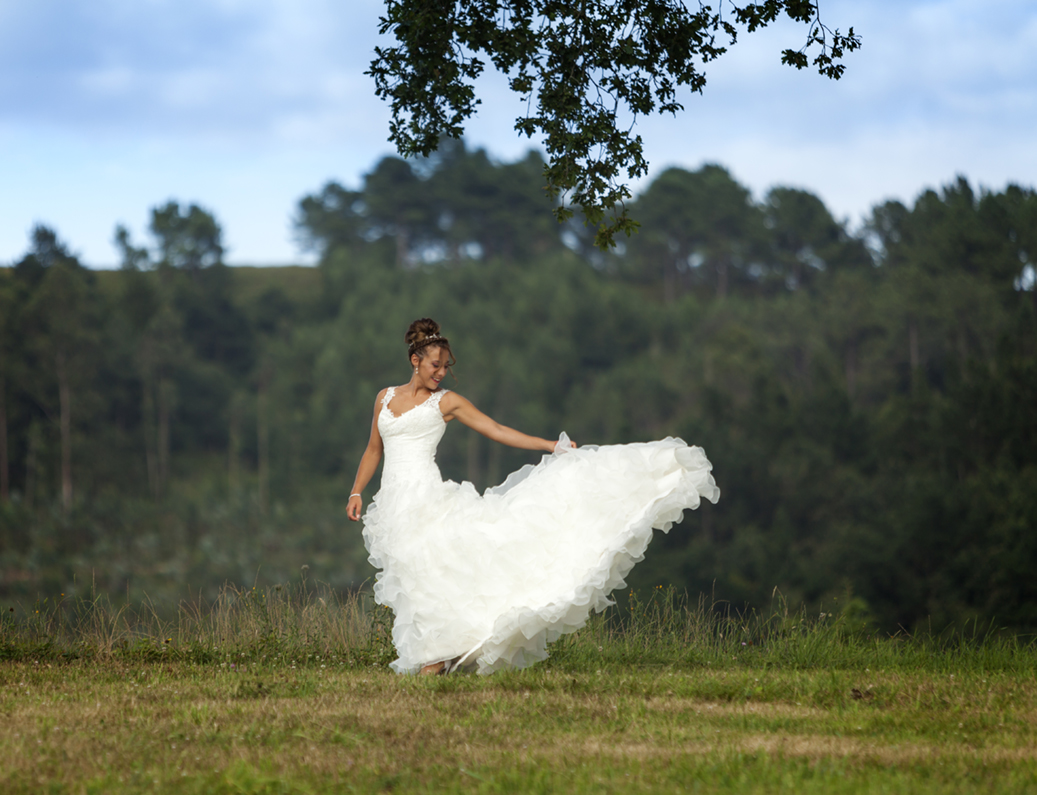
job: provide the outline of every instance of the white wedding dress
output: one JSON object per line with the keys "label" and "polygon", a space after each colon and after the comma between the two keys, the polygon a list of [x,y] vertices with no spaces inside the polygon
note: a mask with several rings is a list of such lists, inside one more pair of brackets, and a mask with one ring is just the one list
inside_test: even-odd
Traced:
{"label": "white wedding dress", "polygon": [[504,483],[479,495],[471,483],[444,481],[435,462],[436,448],[447,426],[438,405],[445,389],[438,390],[425,402],[397,417],[387,408],[396,390],[388,389],[376,422],[384,444],[384,465],[380,489],[365,514],[363,533],[372,564],[380,570],[374,588],[376,600],[395,611],[393,638],[399,658],[391,666],[399,673],[417,672],[423,665],[462,657],[457,666],[485,673],[508,667],[521,668],[547,657],[546,644],[585,625],[591,610],[600,611],[610,604],[609,592],[625,585],[624,577],[643,556],[655,527],[666,531],[703,497],[715,503],[720,495],[703,450],[673,438],[647,443],[572,449],[564,436],[555,453],[510,475]]}

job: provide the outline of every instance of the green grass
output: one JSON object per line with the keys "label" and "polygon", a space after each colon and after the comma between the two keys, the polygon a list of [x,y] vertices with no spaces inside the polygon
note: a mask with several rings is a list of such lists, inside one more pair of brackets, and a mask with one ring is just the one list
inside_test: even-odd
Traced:
{"label": "green grass", "polygon": [[779,608],[767,616],[725,614],[704,603],[689,605],[664,589],[614,610],[554,646],[551,659],[530,669],[491,676],[400,677],[390,673],[389,614],[361,593],[338,597],[327,590],[283,587],[262,591],[226,589],[214,605],[184,604],[177,619],[163,623],[148,606],[115,610],[104,600],[47,602],[6,612],[0,626],[0,779],[5,793],[66,792],[287,793],[396,792],[1028,792],[1037,787],[1037,652],[1033,644],[982,632],[930,637],[876,637],[844,616],[805,617]]}

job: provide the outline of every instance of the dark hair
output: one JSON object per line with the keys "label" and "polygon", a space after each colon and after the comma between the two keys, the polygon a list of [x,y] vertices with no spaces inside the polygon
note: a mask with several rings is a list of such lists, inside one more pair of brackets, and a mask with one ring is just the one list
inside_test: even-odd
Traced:
{"label": "dark hair", "polygon": [[425,350],[429,347],[438,347],[447,353],[447,368],[452,367],[456,363],[451,350],[449,340],[440,334],[440,325],[430,318],[420,318],[411,323],[405,336],[405,340],[408,346],[408,358],[415,354],[421,359],[425,358]]}

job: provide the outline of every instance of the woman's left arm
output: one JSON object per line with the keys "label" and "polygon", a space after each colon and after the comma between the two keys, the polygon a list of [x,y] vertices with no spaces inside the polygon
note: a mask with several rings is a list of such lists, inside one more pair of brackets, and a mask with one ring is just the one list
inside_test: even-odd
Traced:
{"label": "woman's left arm", "polygon": [[456,419],[490,439],[515,448],[553,452],[557,442],[528,435],[497,422],[476,408],[470,401],[454,392],[449,392],[441,398],[440,407],[446,421]]}

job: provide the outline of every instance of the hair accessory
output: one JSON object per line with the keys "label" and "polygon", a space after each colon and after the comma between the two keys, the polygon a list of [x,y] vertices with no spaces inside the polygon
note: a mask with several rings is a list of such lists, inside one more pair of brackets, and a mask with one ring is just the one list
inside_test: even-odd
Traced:
{"label": "hair accessory", "polygon": [[409,345],[409,352],[413,353],[419,349],[424,347],[438,340],[446,340],[443,336],[438,333],[434,333],[425,337],[424,338]]}
{"label": "hair accessory", "polygon": [[420,347],[431,342],[435,340],[442,339],[441,335],[437,333],[428,335],[422,339],[413,343],[412,343],[411,347]]}

